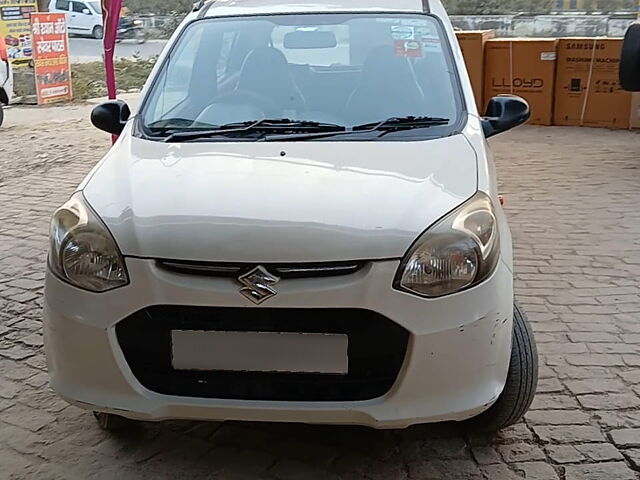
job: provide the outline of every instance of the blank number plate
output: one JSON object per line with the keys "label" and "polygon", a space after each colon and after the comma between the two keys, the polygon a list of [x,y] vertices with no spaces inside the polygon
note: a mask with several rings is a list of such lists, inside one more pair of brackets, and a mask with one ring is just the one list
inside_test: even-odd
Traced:
{"label": "blank number plate", "polygon": [[188,331],[175,330],[171,332],[172,350],[172,365],[175,370],[263,372],[339,374],[348,374],[348,336],[339,334],[246,332]]}

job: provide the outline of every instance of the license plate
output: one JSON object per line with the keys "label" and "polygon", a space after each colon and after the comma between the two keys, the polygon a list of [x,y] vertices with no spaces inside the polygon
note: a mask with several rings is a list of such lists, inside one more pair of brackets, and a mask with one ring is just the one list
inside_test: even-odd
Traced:
{"label": "license plate", "polygon": [[340,334],[253,332],[185,331],[175,330],[171,332],[172,352],[172,365],[175,370],[257,372],[336,374],[344,375],[348,373],[348,336]]}

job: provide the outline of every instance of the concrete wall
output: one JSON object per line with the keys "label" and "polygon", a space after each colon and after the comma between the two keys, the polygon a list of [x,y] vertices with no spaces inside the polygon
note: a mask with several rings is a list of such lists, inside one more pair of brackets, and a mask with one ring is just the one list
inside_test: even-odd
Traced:
{"label": "concrete wall", "polygon": [[527,15],[455,15],[451,17],[454,25],[464,30],[489,29],[495,29],[499,37],[560,37],[583,36],[593,37],[598,36],[622,37],[629,25],[635,20],[623,18],[617,18],[604,15],[539,15],[535,16]]}

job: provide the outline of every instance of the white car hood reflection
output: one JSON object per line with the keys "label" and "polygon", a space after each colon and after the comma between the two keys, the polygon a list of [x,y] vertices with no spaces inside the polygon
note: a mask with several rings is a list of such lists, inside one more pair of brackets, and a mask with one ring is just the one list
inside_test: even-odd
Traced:
{"label": "white car hood reflection", "polygon": [[475,153],[463,135],[421,142],[190,143],[170,144],[133,138],[127,133],[95,171],[84,188],[86,198],[111,231],[124,255],[180,260],[261,263],[312,262],[401,258],[426,228],[474,194],[477,189],[477,165]]}

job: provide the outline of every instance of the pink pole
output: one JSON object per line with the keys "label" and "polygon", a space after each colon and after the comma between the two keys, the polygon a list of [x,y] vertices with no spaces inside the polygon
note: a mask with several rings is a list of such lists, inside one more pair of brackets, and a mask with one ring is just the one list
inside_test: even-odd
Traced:
{"label": "pink pole", "polygon": [[[114,57],[120,13],[122,4],[122,0],[102,0],[103,26],[103,32],[104,58],[107,90],[109,99],[116,99],[116,82],[114,62]],[[114,143],[118,136],[113,136],[112,139]]]}

